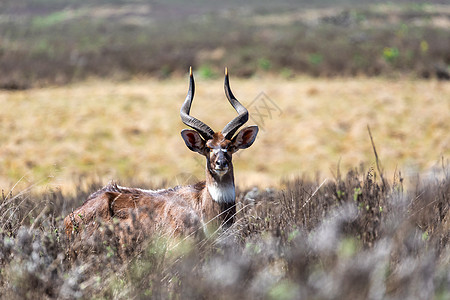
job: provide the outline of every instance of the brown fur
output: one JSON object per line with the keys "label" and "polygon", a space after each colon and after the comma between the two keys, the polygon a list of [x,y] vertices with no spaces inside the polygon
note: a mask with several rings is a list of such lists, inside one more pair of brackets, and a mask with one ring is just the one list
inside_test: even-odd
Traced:
{"label": "brown fur", "polygon": [[89,196],[85,203],[66,217],[64,223],[66,234],[70,237],[75,233],[83,232],[83,236],[90,236],[98,229],[100,224],[113,224],[115,219],[118,224],[120,244],[126,244],[130,239],[130,234],[146,237],[156,233],[165,235],[170,238],[174,236],[178,237],[189,236],[199,237],[203,236],[203,225],[215,229],[222,225],[229,226],[232,222],[232,217],[235,211],[234,204],[220,204],[213,201],[207,190],[204,181],[193,185],[157,191],[148,191],[137,189],[120,187],[115,184],[110,184]]}
{"label": "brown fur", "polygon": [[76,233],[81,232],[84,236],[92,238],[100,227],[99,222],[118,228],[119,242],[122,246],[138,239],[156,233],[172,236],[199,236],[205,231],[210,234],[222,226],[227,227],[232,224],[235,211],[235,190],[232,160],[232,154],[241,149],[246,149],[252,145],[256,137],[258,130],[258,126],[250,126],[243,129],[232,138],[236,132],[248,119],[248,112],[233,96],[228,84],[228,77],[226,73],[225,88],[228,100],[240,115],[226,125],[223,132],[216,132],[200,121],[189,116],[189,112],[192,101],[194,86],[193,76],[191,71],[189,92],[180,112],[182,122],[194,129],[185,129],[181,131],[181,135],[186,145],[189,149],[202,155],[206,158],[206,181],[192,185],[164,190],[154,191],[120,187],[111,183],[90,196],[82,206],[67,216],[64,220],[66,234],[71,237]]}
{"label": "brown fur", "polygon": [[[221,132],[215,133],[212,139],[205,141],[201,139],[197,132],[190,130],[185,132],[184,136],[186,144],[190,149],[205,156],[207,162],[206,167],[206,180],[193,185],[157,191],[153,191],[120,187],[115,184],[110,184],[89,196],[86,202],[79,208],[65,218],[64,222],[66,234],[70,236],[83,230],[88,236],[93,234],[98,227],[100,222],[110,224],[117,220],[121,234],[121,244],[129,237],[130,233],[148,236],[156,232],[172,236],[184,236],[199,235],[204,230],[210,234],[222,226],[227,227],[232,224],[235,211],[235,199],[229,197],[225,200],[213,200],[208,187],[215,186],[215,192],[219,191],[234,190],[234,179],[232,159],[232,154],[240,149],[244,149],[250,146],[256,136],[257,130],[249,127],[244,129],[231,141],[225,138]],[[219,161],[226,172],[219,175],[215,170]]]}

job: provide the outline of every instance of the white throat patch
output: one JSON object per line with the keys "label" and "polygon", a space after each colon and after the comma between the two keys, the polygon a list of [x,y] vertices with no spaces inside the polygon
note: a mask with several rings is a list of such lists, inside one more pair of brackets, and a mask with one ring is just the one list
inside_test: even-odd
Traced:
{"label": "white throat patch", "polygon": [[223,186],[222,186],[215,184],[210,184],[212,185],[207,185],[207,188],[209,193],[214,201],[220,203],[234,203],[235,201],[235,189],[234,184],[230,184]]}

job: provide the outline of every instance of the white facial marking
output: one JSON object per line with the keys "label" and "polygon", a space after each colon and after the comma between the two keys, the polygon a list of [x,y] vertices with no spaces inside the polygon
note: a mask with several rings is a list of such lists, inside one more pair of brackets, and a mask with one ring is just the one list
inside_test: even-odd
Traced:
{"label": "white facial marking", "polygon": [[221,169],[216,167],[214,170],[214,171],[217,175],[221,176],[225,175],[228,171],[228,167]]}
{"label": "white facial marking", "polygon": [[226,153],[227,151],[227,149],[215,148],[216,149],[212,149],[212,150],[214,154],[219,154],[217,153],[222,152]]}

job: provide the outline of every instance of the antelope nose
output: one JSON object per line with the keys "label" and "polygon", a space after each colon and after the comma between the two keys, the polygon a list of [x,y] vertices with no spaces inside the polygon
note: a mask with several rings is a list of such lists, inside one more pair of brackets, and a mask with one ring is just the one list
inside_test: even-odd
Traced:
{"label": "antelope nose", "polygon": [[223,169],[227,167],[227,161],[224,159],[220,159],[216,161],[216,168],[221,169]]}

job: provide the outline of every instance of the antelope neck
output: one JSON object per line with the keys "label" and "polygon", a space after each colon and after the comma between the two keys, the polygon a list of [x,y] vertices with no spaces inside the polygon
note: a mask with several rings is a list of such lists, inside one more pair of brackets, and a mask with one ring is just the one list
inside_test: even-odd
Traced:
{"label": "antelope neck", "polygon": [[235,189],[233,171],[232,166],[230,166],[230,169],[227,174],[220,176],[216,174],[212,174],[210,170],[207,169],[206,174],[206,179],[207,177],[206,183],[207,189],[211,197],[215,202],[220,203],[226,203],[230,204],[235,202]]}

